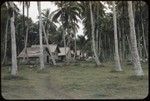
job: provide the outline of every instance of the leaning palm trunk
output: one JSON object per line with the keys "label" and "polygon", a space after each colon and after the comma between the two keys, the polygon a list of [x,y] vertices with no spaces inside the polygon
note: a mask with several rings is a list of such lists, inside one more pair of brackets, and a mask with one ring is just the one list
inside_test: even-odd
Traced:
{"label": "leaning palm trunk", "polygon": [[[26,32],[25,45],[25,54],[23,60],[24,58],[24,61],[26,56],[28,61],[27,47],[28,35],[28,30],[29,28],[28,23],[28,19],[27,21],[27,25],[26,23],[27,27]],[[27,7],[27,19],[29,16],[29,7]]]}
{"label": "leaning palm trunk", "polygon": [[144,75],[141,65],[138,52],[137,47],[137,43],[135,31],[134,20],[133,12],[132,7],[132,1],[128,1],[128,9],[129,19],[130,31],[131,45],[132,60],[134,65],[135,73],[136,76],[140,76]]}
{"label": "leaning palm trunk", "polygon": [[76,42],[76,34],[75,34],[74,47],[75,47],[74,60],[76,59],[77,50],[76,45],[77,47]]}
{"label": "leaning palm trunk", "polygon": [[[12,65],[11,74],[12,76],[16,76],[18,73],[18,69],[16,68],[18,68],[17,64],[17,60],[16,47],[16,42],[15,31],[14,18],[14,12],[13,10],[10,20],[12,22],[10,23],[11,27],[11,42],[12,56]],[[10,2],[10,5],[14,11],[14,7],[14,6],[12,2]]]}
{"label": "leaning palm trunk", "polygon": [[[63,19],[60,20],[62,20],[62,24],[63,36],[63,41],[65,49],[66,61],[68,60],[68,57],[66,53],[66,44],[65,33],[65,29],[63,23]],[[63,14],[62,10],[61,9],[62,16]],[[62,9],[62,5],[61,8]]]}
{"label": "leaning palm trunk", "polygon": [[118,44],[117,31],[117,26],[116,15],[115,2],[114,0],[113,3],[113,13],[114,27],[114,33],[115,47],[115,55],[114,55],[116,67],[116,71],[122,71],[120,63],[120,61],[118,49]]}
{"label": "leaning palm trunk", "polygon": [[96,50],[95,42],[94,33],[94,29],[93,16],[92,11],[91,2],[89,2],[90,10],[91,23],[92,29],[92,46],[94,47],[92,47],[94,54],[94,58],[96,62],[97,65],[101,65],[101,64],[98,57]]}
{"label": "leaning palm trunk", "polygon": [[39,35],[40,39],[39,37],[40,41],[40,69],[43,69],[44,67],[44,60],[43,51],[42,38],[42,24],[41,11],[41,3],[39,2],[37,2],[37,4],[39,15]]}
{"label": "leaning palm trunk", "polygon": [[50,53],[50,55],[52,59],[53,64],[56,65],[56,62],[52,53],[50,49],[50,46],[49,45],[47,36],[45,30],[43,23],[42,24],[43,31],[44,33],[44,37],[46,41],[46,43],[48,47],[48,49]]}
{"label": "leaning palm trunk", "polygon": [[[64,26],[63,28],[63,39],[65,50],[66,60],[67,62],[68,58],[66,51],[66,42],[65,35]],[[63,26],[63,25],[62,24],[62,26]]]}
{"label": "leaning palm trunk", "polygon": [[5,33],[5,44],[4,53],[4,57],[2,61],[2,63],[3,65],[6,59],[7,46],[7,39],[8,29],[8,25],[9,19],[7,18],[6,26]]}

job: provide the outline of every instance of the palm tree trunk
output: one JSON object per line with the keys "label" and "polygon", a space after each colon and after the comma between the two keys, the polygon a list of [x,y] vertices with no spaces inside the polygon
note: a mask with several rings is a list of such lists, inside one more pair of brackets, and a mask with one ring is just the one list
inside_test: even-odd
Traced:
{"label": "palm tree trunk", "polygon": [[9,20],[7,16],[6,28],[5,31],[5,44],[4,53],[4,57],[2,61],[2,63],[3,65],[6,59],[7,46],[7,40],[8,28]]}
{"label": "palm tree trunk", "polygon": [[[65,30],[64,27],[63,27],[63,42],[64,42],[64,47],[65,47],[66,62],[68,60],[68,57],[66,52],[66,39],[65,39]],[[63,25],[62,25],[63,26]]]}
{"label": "palm tree trunk", "polygon": [[41,11],[41,3],[39,2],[37,2],[37,4],[39,15],[39,35],[40,39],[39,37],[40,41],[40,54],[41,52],[40,57],[40,69],[46,68],[44,66],[44,62],[43,49],[42,36],[42,24]]}
{"label": "palm tree trunk", "polygon": [[75,38],[74,43],[75,50],[74,57],[74,61],[76,58],[77,51],[76,38],[76,32],[75,34]]}
{"label": "palm tree trunk", "polygon": [[92,11],[91,2],[89,0],[90,9],[90,13],[91,21],[92,31],[91,35],[92,33],[92,46],[94,47],[92,47],[94,54],[94,58],[97,65],[101,65],[101,64],[98,57],[96,50],[95,42],[94,33],[94,29],[93,16]]}
{"label": "palm tree trunk", "polygon": [[115,47],[115,57],[114,55],[115,59],[116,67],[116,71],[122,71],[121,64],[120,66],[120,61],[118,49],[118,44],[117,31],[117,26],[116,15],[115,2],[114,0],[113,3],[113,13],[114,27],[114,33]]}
{"label": "palm tree trunk", "polygon": [[[28,60],[27,47],[28,35],[28,28],[29,30],[28,19],[26,25],[27,27],[26,32],[25,45],[25,53],[24,60],[27,55],[27,62]],[[27,19],[29,16],[29,7],[27,7]]]}
{"label": "palm tree trunk", "polygon": [[[22,10],[23,8],[23,20],[22,18],[23,22],[23,25],[22,26],[23,30],[23,34],[25,34],[25,2],[23,0],[22,8],[23,6]],[[25,61],[25,55],[27,54],[24,54],[23,61]],[[24,44],[26,40],[25,38],[24,42]]]}
{"label": "palm tree trunk", "polygon": [[135,75],[137,76],[141,76],[144,75],[141,65],[138,52],[137,47],[137,43],[135,29],[134,23],[135,25],[134,20],[134,19],[132,7],[132,1],[127,1],[128,5],[128,9],[129,19],[130,31],[131,45],[131,50],[133,62],[135,71]]}
{"label": "palm tree trunk", "polygon": [[52,53],[50,49],[49,43],[48,42],[48,38],[46,34],[45,29],[43,23],[42,24],[43,31],[44,33],[44,37],[46,41],[46,43],[48,47],[48,49],[50,53],[52,60],[53,64],[56,65],[56,62]]}
{"label": "palm tree trunk", "polygon": [[143,20],[141,16],[142,29],[143,42],[144,46],[144,47],[146,58],[148,58],[148,53],[146,45],[145,37],[144,30]]}
{"label": "palm tree trunk", "polygon": [[[11,42],[12,56],[12,64],[11,75],[13,76],[17,76],[18,72],[17,60],[16,47],[16,40],[15,31],[14,18],[15,18],[14,15],[14,10],[13,12],[10,19],[11,23],[10,22],[11,26]],[[11,7],[14,8],[14,6],[12,2],[10,2]]]}

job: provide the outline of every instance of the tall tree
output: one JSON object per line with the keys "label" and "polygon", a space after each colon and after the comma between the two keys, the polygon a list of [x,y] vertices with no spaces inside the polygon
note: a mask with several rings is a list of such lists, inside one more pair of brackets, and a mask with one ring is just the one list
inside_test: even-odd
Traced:
{"label": "tall tree", "polygon": [[48,41],[48,40],[45,29],[43,24],[42,23],[43,34],[44,32],[44,37],[46,41],[47,47],[48,45],[48,50],[49,50],[52,61],[55,66],[56,64],[56,62],[52,53],[50,49],[50,47]]}
{"label": "tall tree", "polygon": [[[28,21],[28,19],[26,22],[26,32],[25,43],[25,47],[24,45],[25,49],[25,53],[24,60],[26,55],[27,56],[27,60],[28,60],[27,47],[28,35],[29,28]],[[30,2],[25,2],[25,4],[27,8],[27,18],[29,17],[29,10]]]}
{"label": "tall tree", "polygon": [[132,60],[134,65],[135,73],[135,75],[140,76],[144,75],[141,65],[139,56],[137,48],[137,43],[135,29],[134,23],[135,25],[134,21],[133,10],[132,5],[132,1],[128,1],[127,4],[128,2],[128,9],[129,19],[130,31],[131,45]]}
{"label": "tall tree", "polygon": [[[45,40],[49,50],[50,54],[50,55],[52,59],[53,64],[56,65],[56,62],[52,53],[50,49],[49,43],[48,40],[48,36],[47,38],[48,34],[48,29],[50,29],[54,30],[56,25],[51,21],[51,16],[49,8],[48,10],[47,8],[45,13],[42,13],[43,17],[41,17],[45,19],[42,20],[42,28],[44,35]],[[44,27],[43,21],[44,20],[45,25]],[[46,29],[45,27],[46,25]],[[52,27],[53,27],[53,28],[52,29]]]}
{"label": "tall tree", "polygon": [[115,57],[116,71],[122,71],[120,63],[120,61],[118,49],[118,44],[117,31],[117,25],[116,14],[115,1],[111,2],[113,3],[113,14],[114,28],[114,34],[115,48],[115,53],[114,57]]}
{"label": "tall tree", "polygon": [[92,34],[91,32],[92,36],[92,46],[94,54],[94,58],[96,62],[97,65],[101,65],[101,64],[98,57],[96,50],[95,41],[94,32],[95,26],[93,20],[92,6],[90,1],[89,0],[90,12],[91,24]]}
{"label": "tall tree", "polygon": [[[66,37],[67,35],[65,34],[68,34],[67,31],[70,30],[70,26],[71,24],[73,27],[71,27],[72,30],[75,30],[73,29],[77,27],[75,27],[73,26],[76,26],[77,22],[78,22],[78,18],[77,17],[81,18],[80,17],[80,14],[81,10],[79,6],[79,3],[75,2],[71,2],[61,1],[60,2],[56,2],[56,4],[59,8],[55,11],[53,12],[54,16],[53,17],[53,21],[57,21],[59,17],[62,25],[63,31],[63,37],[64,47],[68,46],[67,45],[66,42]],[[65,49],[65,53],[66,51],[66,47]],[[66,58],[67,60],[67,55]],[[75,34],[74,36],[76,36]]]}
{"label": "tall tree", "polygon": [[15,31],[14,18],[15,18],[14,13],[15,7],[13,3],[14,2],[9,2],[11,9],[10,7],[11,11],[10,18],[11,32],[11,42],[12,56],[12,62],[11,75],[16,76],[17,76],[18,72],[17,60],[16,47],[16,40]]}
{"label": "tall tree", "polygon": [[41,10],[41,3],[39,2],[37,2],[37,4],[39,15],[39,32],[40,46],[40,69],[43,69],[44,67],[44,62],[43,49],[42,36],[42,23]]}

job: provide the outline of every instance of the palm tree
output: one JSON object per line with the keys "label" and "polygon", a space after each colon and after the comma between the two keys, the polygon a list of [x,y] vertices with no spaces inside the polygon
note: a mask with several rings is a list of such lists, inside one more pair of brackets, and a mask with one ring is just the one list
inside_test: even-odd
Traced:
{"label": "palm tree", "polygon": [[118,44],[117,31],[117,27],[116,14],[115,1],[111,2],[113,3],[113,13],[114,27],[114,33],[115,47],[115,55],[113,56],[115,56],[116,70],[117,71],[122,71],[120,63],[120,61],[118,49]]}
{"label": "palm tree", "polygon": [[48,47],[48,49],[50,53],[52,60],[53,64],[56,65],[56,62],[52,53],[50,49],[49,42],[48,44],[48,40],[45,30],[44,25],[42,23],[42,28],[44,33],[44,37],[46,41],[46,43]]}
{"label": "palm tree", "polygon": [[[42,15],[44,15],[44,17],[43,18],[45,18],[45,19],[43,19],[45,23],[45,25],[47,28],[44,27],[44,24],[42,23],[42,29],[43,29],[44,37],[46,41],[46,43],[48,45],[49,48],[48,47],[52,60],[53,64],[56,65],[56,61],[55,60],[53,54],[51,53],[50,47],[48,42],[48,37],[47,37],[47,34],[48,34],[48,29],[51,29],[51,27],[55,27],[56,28],[56,25],[51,21],[51,15],[50,15],[50,11],[48,9],[46,10],[46,14],[42,13]],[[47,31],[47,34],[46,34]],[[45,31],[45,30],[47,30]],[[43,22],[43,21],[42,22]]]}
{"label": "palm tree", "polygon": [[11,33],[11,43],[12,47],[11,45],[12,51],[12,64],[11,75],[13,76],[17,76],[18,72],[17,60],[16,47],[16,42],[15,29],[14,21],[15,15],[14,17],[15,8],[15,4],[14,6],[13,2],[9,2],[8,5],[9,5],[11,10],[10,19]]}
{"label": "palm tree", "polygon": [[41,3],[39,2],[37,2],[37,4],[39,15],[39,32],[40,46],[40,54],[41,52],[40,57],[40,69],[43,69],[44,67],[44,63],[43,50],[42,36],[42,23],[41,10]]}
{"label": "palm tree", "polygon": [[[27,47],[28,34],[29,27],[28,23],[28,19],[26,22],[26,27],[27,25],[26,31],[25,44],[25,49],[24,47],[25,51],[25,53],[24,60],[26,55],[27,56],[27,60],[28,60]],[[30,2],[25,2],[25,6],[27,7],[27,19],[29,16],[29,10]]]}
{"label": "palm tree", "polygon": [[[52,12],[51,14],[50,9],[44,9],[42,13],[42,20],[44,27],[45,25],[45,30],[47,34],[51,34],[55,33],[54,34],[56,33],[56,28],[57,28],[56,24],[52,21]],[[49,35],[49,36],[50,36],[51,35]]]}
{"label": "palm tree", "polygon": [[[65,50],[65,54],[66,52],[66,45],[65,32],[65,25],[68,21],[66,20],[68,19],[66,15],[65,17],[65,11],[66,9],[63,10],[63,6],[62,8],[64,2],[63,1],[59,2],[55,2],[57,3],[55,4],[59,6],[59,9],[51,13],[54,14],[53,19],[53,21],[57,22],[57,19],[60,17],[61,22],[63,31],[63,39]],[[66,58],[67,60],[67,55]]]}
{"label": "palm tree", "polygon": [[50,9],[44,9],[42,13],[42,21],[45,28],[45,31],[48,37],[48,39],[51,43],[54,38],[53,35],[54,37],[57,33],[57,28],[56,24],[52,21],[52,13],[50,13]]}
{"label": "palm tree", "polygon": [[92,46],[94,54],[94,58],[96,62],[97,65],[101,65],[101,64],[98,57],[96,50],[95,42],[94,31],[95,27],[94,24],[93,19],[92,6],[90,1],[89,0],[90,12],[91,24],[92,34],[91,32],[92,36]]}
{"label": "palm tree", "polygon": [[140,76],[144,75],[141,65],[138,52],[137,47],[136,33],[135,32],[134,19],[132,5],[132,1],[128,1],[127,4],[128,2],[128,10],[129,18],[130,32],[131,45],[131,49],[132,59],[134,65],[135,73],[136,76]]}
{"label": "palm tree", "polygon": [[[53,17],[53,21],[57,22],[60,17],[61,25],[62,23],[63,33],[63,37],[64,47],[66,47],[66,40],[65,38],[67,29],[71,28],[70,27],[70,23],[75,24],[78,22],[77,16],[78,17],[80,18],[80,14],[81,10],[78,5],[78,3],[74,2],[68,2],[63,1],[59,2],[56,2],[56,4],[59,8],[51,14],[55,15]],[[76,36],[75,34],[74,36]]]}

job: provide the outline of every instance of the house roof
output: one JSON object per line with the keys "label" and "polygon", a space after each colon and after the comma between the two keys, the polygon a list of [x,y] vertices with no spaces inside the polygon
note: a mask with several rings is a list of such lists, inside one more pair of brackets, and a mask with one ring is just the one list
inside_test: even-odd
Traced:
{"label": "house roof", "polygon": [[27,55],[25,55],[25,47],[23,50],[19,55],[18,57],[24,57],[24,54],[26,58],[28,54],[28,57],[39,57],[40,55],[40,48],[38,47],[29,47],[31,48],[27,48]]}
{"label": "house roof", "polygon": [[[27,48],[27,53],[28,57],[39,57],[40,55],[40,45],[32,45],[32,46]],[[49,45],[49,47],[47,45],[43,45],[44,49],[49,48],[52,53],[53,51],[54,53],[57,49],[59,53],[60,51],[57,45]],[[25,53],[25,49],[21,50],[23,51],[17,56],[20,57],[24,57]],[[27,57],[26,55],[25,57]],[[48,52],[49,52],[49,51],[48,50]]]}
{"label": "house roof", "polygon": [[[68,47],[60,47],[59,50],[60,48],[60,53],[58,53],[58,56],[63,56],[67,54],[70,50],[70,48]],[[65,51],[66,49],[66,53]]]}
{"label": "house roof", "polygon": [[[49,46],[47,45],[43,45],[43,47],[48,47],[46,48],[50,49],[51,52],[55,52],[57,49],[59,53],[60,51],[58,47],[58,45],[54,44],[50,44]],[[40,45],[33,45],[30,47],[40,47]]]}

